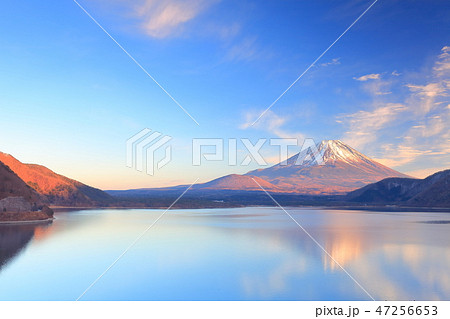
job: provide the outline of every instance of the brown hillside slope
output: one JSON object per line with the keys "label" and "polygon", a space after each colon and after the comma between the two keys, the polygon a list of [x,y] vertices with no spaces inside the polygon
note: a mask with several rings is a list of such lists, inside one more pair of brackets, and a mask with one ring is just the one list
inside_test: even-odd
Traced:
{"label": "brown hillside slope", "polygon": [[50,204],[62,206],[74,206],[78,207],[89,206],[98,206],[105,205],[113,201],[112,197],[100,190],[86,185],[77,181],[56,173],[43,166],[34,164],[25,164],[19,161],[11,155],[0,152],[0,161],[6,165],[27,184],[38,193],[44,196]]}
{"label": "brown hillside slope", "polygon": [[36,204],[40,202],[40,198],[39,194],[16,175],[9,167],[4,164],[0,162],[0,200],[9,197],[23,197],[31,203],[36,203]]}

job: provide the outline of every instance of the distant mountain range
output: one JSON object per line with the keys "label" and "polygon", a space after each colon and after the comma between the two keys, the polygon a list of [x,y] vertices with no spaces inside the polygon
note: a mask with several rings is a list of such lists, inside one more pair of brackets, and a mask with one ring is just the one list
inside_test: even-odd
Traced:
{"label": "distant mountain range", "polygon": [[347,196],[347,201],[356,202],[367,204],[380,204],[384,205],[391,204],[398,204],[406,206],[437,207],[450,207],[450,170],[446,170],[434,174],[424,179],[402,178],[388,178],[366,186],[360,189],[350,192]]}
{"label": "distant mountain range", "polygon": [[[233,174],[224,176],[202,184],[194,185],[192,189],[196,191],[217,191],[221,190],[248,191],[261,191],[260,185],[266,190],[273,193],[284,193],[310,195],[330,195],[345,194],[368,184],[379,181],[388,177],[410,177],[391,169],[371,159],[338,140],[326,140],[316,145],[321,161],[311,156],[311,150],[307,149],[293,156],[286,161],[265,169],[254,170],[243,175]],[[135,194],[145,194],[145,189],[118,191],[110,192],[111,194],[120,195],[126,194],[131,195],[135,190]],[[167,190],[177,190],[179,186],[175,187],[163,188]],[[149,192],[154,192],[154,189],[148,189]]]}
{"label": "distant mountain range", "polygon": [[87,207],[92,206],[105,206],[114,201],[113,197],[102,191],[56,173],[43,166],[34,164],[25,164],[19,161],[11,155],[0,152],[0,199],[10,196],[22,196],[33,201],[39,201],[48,204],[59,206]]}
{"label": "distant mountain range", "polygon": [[265,189],[273,192],[276,191],[280,191],[281,189],[269,182],[259,177],[255,176],[243,175],[235,174],[231,174],[218,178],[206,183],[198,184],[193,186],[193,190],[233,190],[256,191],[261,191],[260,185]]}
{"label": "distant mountain range", "polygon": [[[230,207],[252,205],[273,205],[272,201],[262,192],[261,187],[275,196],[285,205],[323,205],[327,206],[346,205],[365,205],[380,206],[389,205],[433,207],[450,207],[450,170],[437,173],[423,180],[411,178],[387,167],[365,156],[344,143],[334,140],[326,140],[317,145],[318,153],[312,155],[306,151],[300,152],[284,162],[265,169],[254,170],[242,175],[236,174],[227,175],[195,186],[178,202],[176,207],[192,208],[211,207]],[[121,191],[102,191],[56,173],[41,165],[22,163],[10,155],[0,152],[0,200],[7,197],[23,197],[32,204],[72,207],[105,207],[112,206],[135,207],[167,207],[186,189],[186,185],[162,188],[142,189],[133,189]],[[319,162],[317,156],[324,160]]]}

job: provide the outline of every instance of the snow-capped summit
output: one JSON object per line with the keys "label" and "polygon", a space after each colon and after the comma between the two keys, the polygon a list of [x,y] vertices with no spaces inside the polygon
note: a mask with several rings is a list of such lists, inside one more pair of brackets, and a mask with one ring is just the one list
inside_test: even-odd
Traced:
{"label": "snow-capped summit", "polygon": [[324,140],[318,144],[305,147],[302,151],[288,159],[287,160],[276,165],[273,167],[294,166],[304,166],[302,167],[321,165],[332,165],[338,161],[350,164],[360,163],[373,164],[374,161],[339,140]]}
{"label": "snow-capped summit", "polygon": [[323,140],[318,146],[318,150],[322,158],[324,163],[332,163],[336,161],[342,161],[348,163],[355,163],[359,162],[372,163],[373,161],[369,158],[346,144],[345,144],[339,140]]}
{"label": "snow-capped summit", "polygon": [[329,194],[344,193],[388,177],[406,177],[406,175],[391,169],[373,160],[354,149],[348,145],[338,140],[324,140],[313,147],[309,147],[285,161],[265,169],[254,170],[245,175],[257,176],[285,191],[309,194]]}

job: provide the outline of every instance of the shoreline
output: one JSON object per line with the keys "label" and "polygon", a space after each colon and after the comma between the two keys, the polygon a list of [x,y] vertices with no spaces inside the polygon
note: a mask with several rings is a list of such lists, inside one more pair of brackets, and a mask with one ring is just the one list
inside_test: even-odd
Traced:
{"label": "shoreline", "polygon": [[[285,205],[286,208],[299,208],[320,209],[343,210],[357,210],[368,211],[391,212],[423,212],[450,213],[450,207],[421,207],[399,206],[335,206],[313,205],[295,206]],[[133,210],[137,209],[144,210],[164,210],[168,207],[119,207],[121,206],[113,207],[66,207],[56,206],[51,208],[56,212],[86,210],[105,210],[109,209],[114,210]],[[174,207],[170,210],[205,209],[218,209],[262,207],[276,207],[278,206],[258,205],[244,205],[240,206],[216,207]]]}
{"label": "shoreline", "polygon": [[[339,211],[340,210],[354,210],[380,212],[412,212],[445,213],[450,213],[450,208],[442,207],[404,207],[394,206],[390,207],[380,206],[365,206],[361,207],[353,206],[312,206],[308,205],[302,206],[292,206],[286,205],[285,208],[312,209],[326,209]],[[114,210],[164,210],[168,207],[64,207],[59,206],[51,208],[56,212],[68,212],[82,210],[105,210],[109,209]],[[56,217],[52,217],[45,219],[0,221],[0,225],[40,224],[53,222]],[[204,207],[189,208],[183,207],[170,209],[173,210],[187,210],[192,209],[196,210],[201,209],[219,209],[242,208],[250,208],[254,207],[267,208],[277,208],[277,206],[257,205],[247,205],[249,206],[229,207],[216,207],[212,208]]]}
{"label": "shoreline", "polygon": [[51,218],[38,220],[34,220],[10,221],[0,221],[0,225],[4,225],[19,224],[28,224],[41,223],[45,223],[52,222],[55,218],[53,217]]}

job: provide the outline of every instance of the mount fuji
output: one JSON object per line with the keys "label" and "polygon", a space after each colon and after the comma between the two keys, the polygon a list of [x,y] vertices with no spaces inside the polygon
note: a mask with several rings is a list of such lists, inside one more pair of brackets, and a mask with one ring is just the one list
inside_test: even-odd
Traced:
{"label": "mount fuji", "polygon": [[371,159],[349,146],[338,140],[325,140],[316,145],[317,152],[311,156],[311,149],[307,149],[291,157],[285,161],[268,168],[254,170],[242,175],[233,174],[222,177],[203,184],[196,185],[193,189],[202,190],[260,190],[259,184],[266,190],[271,192],[305,194],[312,195],[324,195],[343,194],[389,177],[410,177],[399,172],[389,168]]}

